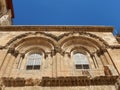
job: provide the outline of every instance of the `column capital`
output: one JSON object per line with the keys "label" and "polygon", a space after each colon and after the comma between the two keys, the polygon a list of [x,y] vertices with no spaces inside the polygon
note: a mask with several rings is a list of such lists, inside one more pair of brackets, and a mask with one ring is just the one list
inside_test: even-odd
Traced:
{"label": "column capital", "polygon": [[16,57],[18,55],[19,51],[17,50],[14,49],[16,48],[9,48],[8,51],[8,53],[12,53],[10,54]]}

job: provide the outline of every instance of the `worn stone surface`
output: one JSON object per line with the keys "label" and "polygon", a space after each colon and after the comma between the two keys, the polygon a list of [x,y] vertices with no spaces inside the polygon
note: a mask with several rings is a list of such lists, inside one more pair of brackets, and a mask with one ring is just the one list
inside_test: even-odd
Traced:
{"label": "worn stone surface", "polygon": [[[52,88],[54,90],[54,89],[75,90],[83,89],[90,90],[116,90],[115,88],[115,84],[117,81],[117,76],[118,78],[120,71],[120,69],[119,64],[120,66],[119,57],[120,46],[119,44],[113,36],[111,31],[114,28],[110,27],[95,27],[83,26],[85,27],[79,26],[74,26],[74,28],[77,28],[77,31],[71,31],[73,28],[73,26],[54,26],[49,27],[41,26],[33,26],[33,32],[32,30],[32,26],[30,26],[30,30],[31,31],[26,31],[29,27],[19,26],[20,27],[12,26],[2,26],[0,29],[1,38],[0,39],[0,69],[1,85],[1,89],[10,90],[33,89],[42,89],[40,90],[46,89],[48,90]],[[39,70],[26,70],[26,66],[27,58],[30,52],[38,52],[42,53],[43,57],[41,66]],[[87,56],[89,61],[90,69],[86,70],[82,69],[76,69],[75,67],[73,55],[73,53],[78,51],[79,52],[86,53]],[[74,84],[78,82],[75,82],[72,86],[72,84],[77,77],[85,77],[89,78],[86,84],[86,79],[83,79],[83,81],[78,81],[82,83],[83,84]],[[17,86],[18,87],[10,87],[8,86],[14,84],[15,82]],[[43,82],[44,87],[40,87],[40,82]],[[52,84],[45,84],[46,81],[50,82]],[[100,32],[99,33],[99,28],[104,31]],[[59,77],[63,77],[62,79],[58,80]],[[49,79],[47,80],[45,79],[45,82],[44,81],[44,77]],[[4,82],[2,78],[6,78]],[[58,81],[60,81],[60,83],[54,83]],[[86,31],[81,30],[86,28]],[[33,84],[31,81],[33,81],[36,80]],[[43,30],[46,28],[47,32]],[[14,79],[14,78],[20,78],[15,80]],[[92,84],[88,83],[89,80]],[[5,83],[9,82],[9,85],[7,84]],[[62,85],[61,82],[65,82]],[[96,78],[99,77],[98,79],[93,79]],[[48,87],[49,85],[52,87]],[[55,87],[53,86],[58,85]],[[109,79],[106,78],[109,77]],[[107,81],[107,83],[104,82]],[[19,30],[22,29],[21,31]]]}
{"label": "worn stone surface", "polygon": [[[112,33],[114,27],[100,26],[10,26],[12,23],[12,19],[14,16],[11,0],[0,0],[0,56],[0,90],[120,90],[120,79],[118,78],[120,74],[120,49],[119,38],[115,38]],[[38,70],[26,70],[26,64],[28,60],[28,56],[33,53],[39,53],[42,55],[40,69]],[[78,52],[86,55],[89,63],[89,69],[76,69],[73,55]]]}

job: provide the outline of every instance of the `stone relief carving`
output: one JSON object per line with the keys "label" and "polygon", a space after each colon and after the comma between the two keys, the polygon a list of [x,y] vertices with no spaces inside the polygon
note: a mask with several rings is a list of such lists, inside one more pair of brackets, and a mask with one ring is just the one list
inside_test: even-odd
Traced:
{"label": "stone relief carving", "polygon": [[[52,34],[43,32],[30,32],[19,35],[16,37],[10,40],[6,45],[7,46],[0,46],[0,49],[6,48],[10,47],[8,46],[18,40],[28,36],[29,35],[37,35],[38,34],[46,36],[49,38],[50,38],[56,41],[56,42],[60,42],[58,41],[64,38],[64,37],[69,36],[76,34],[77,34],[85,36],[96,39],[97,40],[98,40],[103,43],[104,46],[105,44],[105,47],[104,47],[99,48],[103,50],[98,51],[101,53],[98,54],[102,53],[102,51],[106,50],[107,48],[116,49],[120,49],[120,45],[115,45],[111,46],[106,43],[108,42],[106,42],[101,38],[93,34],[85,32],[83,32],[73,31],[75,32],[65,33],[59,36],[58,37]],[[58,46],[54,46],[54,51],[53,49],[52,55],[53,55],[58,52],[62,54],[63,54],[66,52],[62,50],[60,46],[59,48],[59,44]],[[102,49],[104,48],[104,50]]]}
{"label": "stone relief carving", "polygon": [[29,35],[34,35],[40,33],[38,34],[42,34],[49,37],[54,39],[54,40],[58,41],[64,37],[70,35],[72,35],[78,33],[81,35],[83,35],[91,37],[96,39],[102,42],[106,45],[108,44],[101,38],[93,34],[85,32],[77,32],[65,33],[59,36],[58,37],[52,34],[43,32],[36,32],[34,33],[30,32],[28,33],[22,34],[14,38],[6,44],[8,45],[17,40],[18,39],[25,37]]}
{"label": "stone relief carving", "polygon": [[10,15],[5,15],[1,17],[0,20],[0,25],[10,25],[9,16]]}
{"label": "stone relief carving", "polygon": [[13,87],[28,86],[36,86],[34,85],[39,86],[44,86],[42,87],[47,86],[84,86],[88,85],[86,86],[93,85],[114,85],[116,83],[118,76],[108,76],[110,77],[105,76],[101,76],[93,78],[90,78],[86,76],[77,77],[71,76],[67,77],[56,77],[58,78],[50,77],[44,77],[41,79],[36,79],[28,78],[30,79],[21,78],[17,77],[19,78],[4,77],[0,79],[2,81],[1,84],[2,84],[1,88],[4,84],[4,86],[8,87],[15,86]]}

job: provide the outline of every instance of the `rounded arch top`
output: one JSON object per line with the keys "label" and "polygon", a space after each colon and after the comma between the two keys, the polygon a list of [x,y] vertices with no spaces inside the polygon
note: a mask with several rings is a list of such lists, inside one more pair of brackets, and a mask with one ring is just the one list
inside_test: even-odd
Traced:
{"label": "rounded arch top", "polygon": [[32,41],[34,38],[34,41],[39,42],[39,40],[45,41],[51,44],[53,48],[57,43],[56,40],[55,41],[54,36],[51,35],[43,32],[29,32],[27,33],[21,34],[17,36],[16,37],[11,39],[6,45],[6,47],[11,47],[15,48],[21,44],[22,43],[26,41],[27,42]]}
{"label": "rounded arch top", "polygon": [[97,46],[101,46],[101,44],[105,46],[108,46],[108,43],[100,37],[94,34],[87,32],[69,32],[71,33],[67,33],[60,36],[58,37],[61,37],[59,40],[60,45],[62,46],[63,44],[64,43],[69,40],[71,40],[71,39],[80,37],[82,39],[86,40],[87,42],[87,40],[92,42],[93,44],[97,44]]}

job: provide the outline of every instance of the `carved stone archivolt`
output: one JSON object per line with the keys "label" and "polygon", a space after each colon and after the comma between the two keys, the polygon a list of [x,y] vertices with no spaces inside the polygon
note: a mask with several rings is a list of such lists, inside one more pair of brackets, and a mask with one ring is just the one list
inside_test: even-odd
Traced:
{"label": "carved stone archivolt", "polygon": [[102,42],[104,43],[102,44],[108,45],[107,42],[106,42],[101,38],[93,34],[85,32],[79,32],[75,32],[65,33],[59,36],[56,36],[52,34],[43,32],[36,32],[32,33],[34,32],[30,32],[28,33],[22,34],[14,38],[7,43],[6,46],[8,46],[14,42],[15,40],[15,42],[19,39],[25,38],[26,37],[30,35],[36,35],[37,34],[46,36],[44,37],[49,37],[49,40],[51,37],[51,40],[54,40],[58,42],[60,40],[67,36],[67,37],[70,36],[74,36],[74,34],[78,34],[79,33],[80,37],[82,34],[82,36],[86,36],[92,38],[93,38]]}
{"label": "carved stone archivolt", "polygon": [[[54,35],[50,33],[40,32],[30,32],[19,35],[16,37],[10,40],[6,45],[7,46],[0,46],[0,49],[9,48],[15,48],[16,50],[15,53],[13,50],[15,57],[17,54],[17,52],[16,51],[22,52],[24,51],[20,51],[20,49],[22,50],[27,50],[25,51],[23,52],[26,53],[30,48],[32,44],[32,47],[42,46],[37,49],[47,48],[45,49],[49,48],[49,50],[43,50],[44,54],[48,52],[51,52],[52,56],[56,54],[57,52],[61,54],[62,55],[66,52],[72,52],[69,50],[70,51],[66,51],[67,48],[71,48],[69,47],[67,46],[72,45],[74,45],[72,46],[74,47],[70,49],[72,50],[72,49],[76,47],[80,47],[80,48],[83,47],[85,51],[86,50],[88,51],[86,52],[92,53],[91,50],[92,52],[95,47],[96,51],[93,51],[99,53],[97,54],[102,54],[103,49],[103,47],[105,51],[107,48],[118,49],[120,48],[120,46],[116,45],[112,46],[108,45],[108,43],[101,38],[93,34],[86,32],[75,31],[71,32],[62,34],[59,36]],[[61,48],[63,47],[64,45],[66,49]],[[91,48],[92,46],[93,48],[93,49]],[[10,51],[11,53],[11,50],[9,50]],[[21,48],[19,49],[17,48]],[[79,43],[79,46],[78,45]],[[75,46],[76,45],[78,46]]]}

